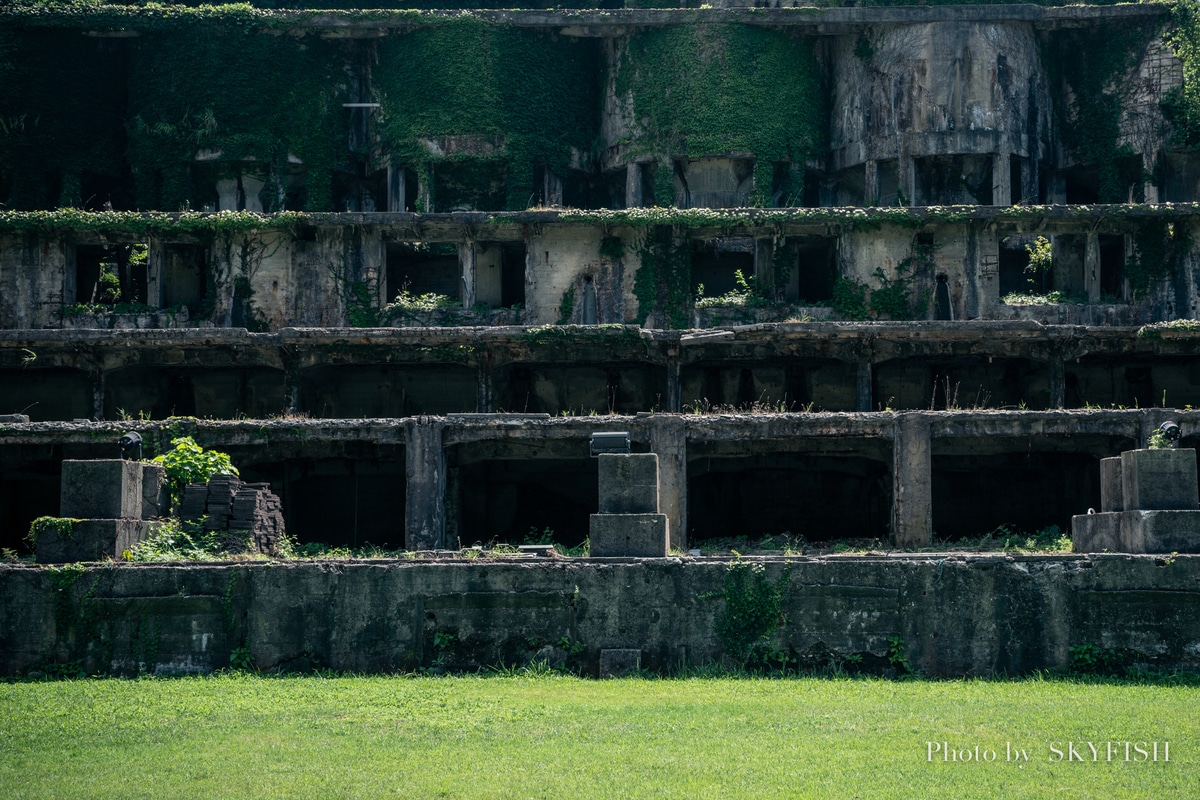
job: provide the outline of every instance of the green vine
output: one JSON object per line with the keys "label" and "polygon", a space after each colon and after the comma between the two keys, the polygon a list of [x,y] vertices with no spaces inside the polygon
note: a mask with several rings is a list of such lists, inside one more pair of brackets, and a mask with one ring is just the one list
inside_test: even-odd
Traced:
{"label": "green vine", "polygon": [[1191,248],[1192,241],[1183,220],[1175,222],[1163,218],[1142,221],[1133,237],[1134,251],[1125,268],[1125,276],[1129,283],[1131,293],[1134,299],[1142,299],[1151,293],[1164,279],[1178,271]]}
{"label": "green vine", "polygon": [[691,252],[688,239],[677,242],[670,228],[660,227],[647,232],[639,249],[641,264],[635,276],[633,293],[638,302],[638,314],[643,320],[655,311],[665,313],[668,327],[675,329],[689,328],[691,310],[693,306],[691,286]]}
{"label": "green vine", "polygon": [[[503,180],[503,196],[462,194],[432,198],[435,209],[448,209],[459,203],[484,210],[523,209],[533,205],[536,166],[543,165],[562,178],[567,172],[573,149],[589,153],[598,134],[599,116],[588,100],[598,94],[599,52],[594,43],[493,23],[471,15],[462,15],[405,35],[385,38],[378,42],[378,64],[372,75],[381,106],[377,133],[399,162],[424,171],[428,165],[442,163],[442,172],[469,169]],[[436,152],[425,141],[464,136],[478,141],[464,144],[459,152]],[[473,182],[465,177],[454,182],[466,187]]]}
{"label": "green vine", "polygon": [[1082,164],[1089,165],[1097,170],[1099,203],[1124,203],[1130,185],[1141,186],[1140,175],[1128,175],[1122,169],[1120,161],[1135,153],[1128,145],[1118,145],[1123,104],[1120,90],[1125,77],[1158,29],[1157,23],[1126,22],[1119,24],[1104,24],[1077,30],[1060,31],[1051,40],[1045,61],[1052,76],[1061,77],[1072,90],[1072,99],[1068,104],[1056,103],[1056,110],[1064,142]]}
{"label": "green vine", "polygon": [[[819,86],[817,65],[809,43],[787,32],[743,25],[717,24],[654,28],[632,35],[617,68],[615,79],[618,97],[631,96],[635,115],[642,125],[630,134],[629,152],[689,158],[732,152],[749,152],[755,156],[753,205],[771,205],[775,163],[804,164],[824,144],[827,111],[824,95]],[[657,206],[674,206],[673,174],[669,163],[660,163],[655,171],[654,192]],[[785,189],[789,196],[801,190],[801,185]]]}
{"label": "green vine", "polygon": [[26,538],[31,546],[35,546],[39,538],[48,533],[53,533],[60,539],[70,539],[73,535],[75,525],[84,520],[73,518],[64,518],[44,516],[35,519],[31,522],[29,531]]}
{"label": "green vine", "polygon": [[778,651],[771,642],[783,619],[782,606],[787,594],[791,567],[786,568],[776,581],[768,579],[763,565],[746,562],[739,559],[729,564],[725,574],[723,596],[725,604],[717,618],[716,631],[728,655],[742,666],[766,666],[769,661],[778,660]]}

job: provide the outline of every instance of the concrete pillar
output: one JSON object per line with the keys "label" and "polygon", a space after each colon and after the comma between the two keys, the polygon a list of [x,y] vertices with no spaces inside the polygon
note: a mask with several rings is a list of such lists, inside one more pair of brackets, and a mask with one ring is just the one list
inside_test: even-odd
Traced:
{"label": "concrete pillar", "polygon": [[651,416],[651,449],[658,457],[659,512],[667,516],[671,548],[687,548],[687,516],[686,427],[683,417],[663,414]]}
{"label": "concrete pillar", "polygon": [[873,160],[867,160],[864,164],[865,173],[864,176],[864,206],[875,206],[879,205],[879,176],[878,161]]}
{"label": "concrete pillar", "polygon": [[470,309],[476,304],[477,292],[477,252],[474,240],[469,240],[458,245],[458,254],[462,275],[462,308]]}
{"label": "concrete pillar", "polygon": [[1065,361],[1059,357],[1054,357],[1050,364],[1051,371],[1049,385],[1048,407],[1053,409],[1065,407]]}
{"label": "concrete pillar", "polygon": [[254,175],[242,174],[241,181],[245,206],[245,210],[250,212],[263,213],[264,209],[261,198],[261,192],[265,185],[265,181]]}
{"label": "concrete pillar", "polygon": [[404,212],[406,204],[406,177],[404,168],[391,165],[387,167],[387,212]]}
{"label": "concrete pillar", "polygon": [[444,423],[433,417],[420,417],[405,421],[406,482],[405,547],[409,550],[437,549],[444,546],[445,516],[446,462],[443,440]]}
{"label": "concrete pillar", "polygon": [[146,303],[159,309],[163,307],[164,293],[164,284],[163,277],[165,266],[166,250],[161,237],[151,236],[148,242],[147,273],[147,288]]}
{"label": "concrete pillar", "polygon": [[92,403],[93,419],[98,420],[104,420],[105,372],[101,369],[95,369],[92,374]]}
{"label": "concrete pillar", "polygon": [[898,415],[895,430],[893,461],[893,493],[892,538],[895,545],[901,547],[914,547],[929,546],[932,538],[931,463],[931,439],[928,419],[923,413],[917,412]]}
{"label": "concrete pillar", "polygon": [[217,211],[234,211],[238,210],[238,183],[236,179],[230,178],[224,178],[216,182],[216,191],[218,195]]}
{"label": "concrete pillar", "polygon": [[873,407],[873,382],[872,367],[869,357],[863,356],[858,360],[857,369],[856,392],[857,396],[857,412],[870,412]]}
{"label": "concrete pillar", "polygon": [[627,208],[633,208],[642,206],[643,190],[642,170],[640,164],[635,163],[631,163],[626,165],[626,197],[625,204]]}
{"label": "concrete pillar", "polygon": [[667,387],[666,410],[671,413],[681,413],[682,409],[681,368],[681,359],[678,346],[668,349],[667,357]]}
{"label": "concrete pillar", "polygon": [[479,366],[477,376],[477,405],[476,412],[481,413],[491,413],[493,409],[493,403],[494,389],[491,370],[490,356],[486,361]]}
{"label": "concrete pillar", "polygon": [[992,206],[1008,206],[1012,204],[1011,196],[1012,192],[1010,166],[1011,154],[1007,152],[1001,152],[993,155],[992,169],[993,174],[992,179],[993,188],[992,197]]}
{"label": "concrete pillar", "polygon": [[1084,280],[1089,303],[1096,303],[1100,301],[1101,291],[1099,234],[1093,231],[1087,234],[1084,259]]}
{"label": "concrete pillar", "polygon": [[915,191],[916,179],[915,158],[902,153],[898,161],[898,183],[900,190],[904,196],[902,205],[911,206],[916,205]]}
{"label": "concrete pillar", "polygon": [[1155,172],[1155,160],[1153,154],[1147,153],[1142,153],[1143,165],[1143,175],[1147,176],[1147,180],[1143,183],[1144,202],[1150,204],[1156,204],[1160,202],[1159,189],[1153,178]]}
{"label": "concrete pillar", "polygon": [[417,212],[433,213],[435,200],[433,193],[434,173],[435,166],[431,163],[426,163],[419,174],[417,190]]}

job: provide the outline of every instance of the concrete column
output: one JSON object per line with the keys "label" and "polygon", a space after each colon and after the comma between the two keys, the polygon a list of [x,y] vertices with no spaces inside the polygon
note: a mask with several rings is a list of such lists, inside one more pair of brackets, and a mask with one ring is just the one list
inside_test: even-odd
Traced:
{"label": "concrete column", "polygon": [[1160,202],[1159,187],[1154,183],[1153,176],[1155,173],[1155,160],[1152,153],[1143,153],[1142,157],[1143,161],[1143,173],[1148,179],[1143,183],[1144,202],[1150,204],[1156,204]]}
{"label": "concrete column", "polygon": [[915,158],[902,153],[898,161],[898,184],[905,200],[904,205],[911,206],[916,205],[915,190],[916,179]]}
{"label": "concrete column", "polygon": [[992,168],[993,175],[992,180],[993,185],[992,200],[992,206],[1008,206],[1012,204],[1011,196],[1012,192],[1010,166],[1011,154],[1007,152],[1001,152],[993,155]]}
{"label": "concrete column", "polygon": [[150,236],[148,244],[147,271],[147,292],[146,303],[159,309],[163,307],[164,291],[163,273],[165,269],[166,249],[160,237]]}
{"label": "concrete column", "polygon": [[387,169],[387,212],[404,212],[406,204],[406,178],[404,169],[390,164]]}
{"label": "concrete column", "polygon": [[469,240],[458,245],[458,254],[462,275],[462,307],[469,310],[476,304],[477,292],[477,252],[474,240]]}
{"label": "concrete column", "polygon": [[1063,358],[1055,357],[1050,364],[1051,371],[1049,385],[1049,408],[1063,408],[1065,404],[1065,364]]}
{"label": "concrete column", "polygon": [[433,417],[420,417],[405,421],[406,480],[405,547],[409,550],[437,549],[444,546],[445,515],[446,462],[443,440],[444,423]]}
{"label": "concrete column", "polygon": [[491,413],[493,409],[493,403],[494,389],[491,370],[490,356],[485,362],[479,366],[477,376],[477,405],[476,412],[481,413]]}
{"label": "concrete column", "polygon": [[857,396],[857,412],[870,412],[873,407],[873,382],[872,367],[869,357],[864,356],[859,359],[857,366],[856,392]]}
{"label": "concrete column", "polygon": [[104,420],[105,372],[101,369],[96,369],[92,374],[92,404],[93,418],[96,420]]}
{"label": "concrete column", "polygon": [[687,548],[687,482],[686,459],[686,426],[682,417],[674,415],[653,415],[651,419],[651,446],[658,459],[659,512],[667,516],[669,524],[670,547],[682,549]]}
{"label": "concrete column", "polygon": [[667,373],[667,386],[666,411],[673,413],[681,413],[682,409],[681,368],[681,359],[678,346],[668,350]]}
{"label": "concrete column", "polygon": [[874,159],[865,161],[864,166],[865,171],[864,178],[864,206],[875,206],[879,205],[879,177],[878,162]]}
{"label": "concrete column", "polygon": [[895,545],[901,547],[917,547],[930,545],[932,536],[931,467],[931,439],[928,419],[923,413],[917,412],[898,415],[895,430],[893,461],[893,493],[892,538]]}
{"label": "concrete column", "polygon": [[417,210],[426,213],[433,213],[435,200],[433,192],[435,166],[431,163],[426,163],[419,174],[417,190],[418,206]]}
{"label": "concrete column", "polygon": [[1101,294],[1099,235],[1095,231],[1087,233],[1084,261],[1084,280],[1089,303],[1095,303],[1099,302]]}
{"label": "concrete column", "polygon": [[626,199],[625,203],[627,208],[633,208],[642,206],[643,190],[643,185],[641,165],[636,163],[631,163],[626,165]]}

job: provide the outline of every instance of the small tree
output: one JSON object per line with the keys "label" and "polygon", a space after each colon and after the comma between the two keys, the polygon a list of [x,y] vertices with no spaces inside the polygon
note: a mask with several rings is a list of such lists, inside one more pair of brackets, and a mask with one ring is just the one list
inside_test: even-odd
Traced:
{"label": "small tree", "polygon": [[1052,243],[1043,236],[1038,236],[1032,244],[1026,246],[1026,250],[1029,255],[1029,262],[1024,271],[1027,277],[1027,281],[1035,291],[1042,292],[1046,291],[1047,278],[1051,273],[1053,266],[1053,258]]}

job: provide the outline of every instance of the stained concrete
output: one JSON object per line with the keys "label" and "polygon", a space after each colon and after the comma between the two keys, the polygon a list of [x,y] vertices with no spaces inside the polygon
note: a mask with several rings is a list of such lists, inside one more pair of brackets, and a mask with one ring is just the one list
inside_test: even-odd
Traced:
{"label": "stained concrete", "polygon": [[[723,649],[716,630],[727,563],[720,560],[671,558],[636,562],[544,559],[514,563],[381,561],[203,565],[199,566],[116,565],[89,567],[58,596],[56,579],[45,569],[0,564],[0,672],[22,674],[49,662],[82,658],[90,671],[203,672],[228,666],[231,649],[245,645],[262,670],[327,668],[379,672],[415,669],[440,657],[452,669],[473,669],[531,659],[544,645],[566,637],[583,648],[568,661],[584,671],[596,675],[602,649],[640,649],[643,668],[663,670],[722,659]],[[1200,649],[1200,557],[1161,558],[1117,555],[1067,556],[958,555],[942,553],[905,557],[839,556],[764,560],[768,579],[789,575],[778,644],[796,655],[824,646],[838,654],[887,655],[891,637],[899,637],[914,668],[929,676],[1013,674],[1068,665],[1072,645],[1127,648],[1143,662],[1163,667],[1196,666]],[[456,637],[448,651],[434,649],[435,632]]]}

